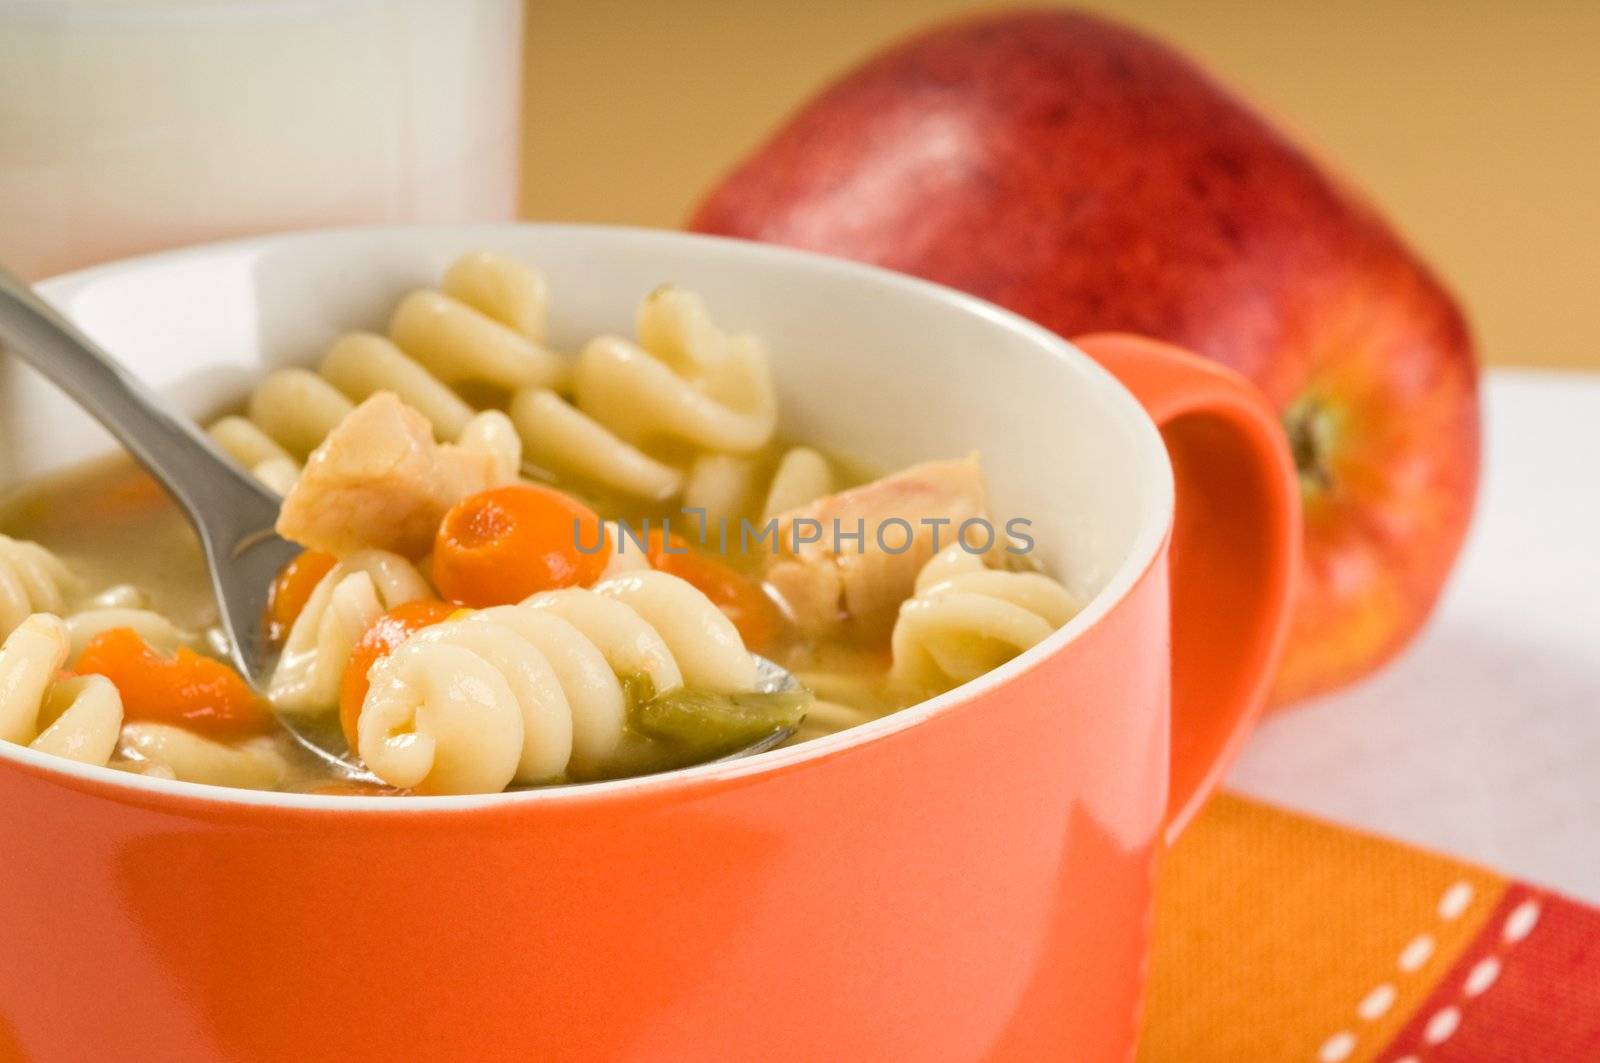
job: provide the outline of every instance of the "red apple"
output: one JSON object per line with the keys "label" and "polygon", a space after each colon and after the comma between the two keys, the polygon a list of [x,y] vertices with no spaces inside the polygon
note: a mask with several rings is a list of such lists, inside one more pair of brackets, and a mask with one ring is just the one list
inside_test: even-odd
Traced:
{"label": "red apple", "polygon": [[1282,411],[1302,478],[1307,540],[1293,632],[1274,695],[1278,703],[1338,687],[1372,670],[1406,645],[1431,611],[1461,545],[1475,495],[1480,450],[1475,359],[1463,316],[1437,280],[1376,213],[1216,81],[1175,51],[1129,28],[1074,12],[1026,11],[983,17],[938,28],[879,54],[824,91],[711,193],[691,220],[695,229],[799,246],[869,261],[964,289],[1026,315],[1063,335],[1122,329],[1165,339],[1227,364],[1256,382]]}

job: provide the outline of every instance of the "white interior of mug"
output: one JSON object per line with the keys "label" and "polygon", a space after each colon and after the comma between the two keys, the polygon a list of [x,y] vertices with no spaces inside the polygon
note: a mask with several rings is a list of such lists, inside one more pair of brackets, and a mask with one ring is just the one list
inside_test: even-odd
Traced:
{"label": "white interior of mug", "polygon": [[[721,326],[760,335],[771,355],[782,407],[781,433],[887,472],[920,461],[979,453],[989,481],[996,524],[1026,518],[1040,561],[1089,605],[1053,637],[997,671],[922,705],[826,738],[738,761],[635,779],[515,793],[401,801],[223,790],[87,767],[0,743],[0,754],[140,787],[203,793],[207,798],[351,807],[451,806],[538,799],[756,771],[909,726],[1029,666],[1073,639],[1118,601],[1153,559],[1170,525],[1174,487],[1160,436],[1130,393],[1072,345],[1008,312],[950,290],[866,266],[764,245],[661,231],[565,225],[500,225],[337,230],[216,244],[114,263],[46,282],[38,289],[94,339],[188,414],[209,417],[238,402],[268,368],[315,362],[339,334],[355,329],[382,330],[399,295],[433,284],[462,251],[489,248],[539,266],[550,279],[552,343],[570,351],[601,331],[630,333],[640,299],[667,281],[700,293]],[[12,358],[0,356],[0,489],[114,449],[110,437],[70,401]]]}

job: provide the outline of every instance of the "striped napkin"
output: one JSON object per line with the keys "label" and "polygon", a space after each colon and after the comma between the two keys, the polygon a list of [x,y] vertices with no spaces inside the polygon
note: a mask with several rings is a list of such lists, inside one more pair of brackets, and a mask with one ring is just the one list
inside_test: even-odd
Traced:
{"label": "striped napkin", "polygon": [[1212,802],[1169,855],[1163,874],[1146,1026],[1139,1059],[1145,1063],[1248,1063],[1304,1060],[1312,1063],[1533,1061],[1552,1063],[1600,1062],[1600,911],[1475,866],[1225,794]]}

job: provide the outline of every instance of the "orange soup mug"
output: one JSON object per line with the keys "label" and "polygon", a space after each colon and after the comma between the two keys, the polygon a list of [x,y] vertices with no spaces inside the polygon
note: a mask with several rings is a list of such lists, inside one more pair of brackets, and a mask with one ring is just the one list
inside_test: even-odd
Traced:
{"label": "orange soup mug", "polygon": [[[631,780],[491,796],[393,799],[236,791],[123,775],[0,744],[0,1057],[9,1060],[713,1060],[812,1061],[1128,1060],[1137,1040],[1158,856],[1224,772],[1256,717],[1281,640],[1298,539],[1298,484],[1273,410],[1239,377],[1170,347],[1125,335],[1063,340],[995,307],[906,277],[789,250],[669,233],[557,225],[323,232],[205,247],[102,267],[45,284],[45,293],[141,375],[199,414],[234,399],[265,365],[314,358],[340,328],[379,327],[398,294],[431,282],[459,251],[487,247],[535,262],[550,275],[557,346],[629,325],[638,298],[664,280],[700,291],[720,320],[763,336],[771,349],[787,434],[886,468],[979,451],[998,516],[1028,518],[1041,560],[1088,604],[1049,640],[974,683],[866,726],[749,759]],[[0,427],[6,434],[4,479],[40,473],[105,446],[98,429],[23,369],[0,363]]]}

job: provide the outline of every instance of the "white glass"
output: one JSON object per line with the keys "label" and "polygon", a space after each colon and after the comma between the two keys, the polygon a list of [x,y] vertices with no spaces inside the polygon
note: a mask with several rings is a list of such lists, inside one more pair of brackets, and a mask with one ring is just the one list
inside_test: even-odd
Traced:
{"label": "white glass", "polygon": [[495,221],[516,216],[520,144],[522,0],[0,0],[0,263],[31,279],[127,254],[246,233],[351,223]]}

